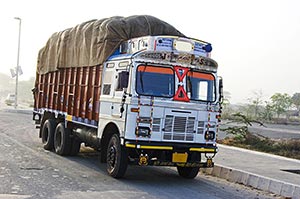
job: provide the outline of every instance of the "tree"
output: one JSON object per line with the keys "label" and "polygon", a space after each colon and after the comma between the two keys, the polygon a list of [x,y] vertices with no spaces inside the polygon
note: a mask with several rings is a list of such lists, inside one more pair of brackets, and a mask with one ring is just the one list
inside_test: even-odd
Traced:
{"label": "tree", "polygon": [[271,103],[267,101],[265,101],[265,106],[263,112],[260,113],[261,117],[265,120],[271,121],[273,117],[273,108]]}
{"label": "tree", "polygon": [[230,104],[231,94],[230,92],[226,91],[224,91],[224,96],[222,105],[223,109],[222,118],[228,118],[232,112]]}
{"label": "tree", "polygon": [[230,104],[231,94],[230,92],[226,91],[224,91],[223,96],[224,94],[223,103],[224,107],[225,106]]}
{"label": "tree", "polygon": [[287,111],[290,107],[292,103],[291,97],[286,93],[283,94],[279,93],[275,93],[275,94],[271,96],[272,106],[272,107],[274,111],[277,115],[278,119],[279,117],[279,116]]}
{"label": "tree", "polygon": [[249,104],[250,102],[249,107],[249,111],[252,111],[250,112],[254,113],[254,118],[257,118],[258,115],[261,107],[262,107],[263,99],[262,101],[263,95],[263,94],[262,90],[257,90],[259,91],[253,91],[253,97],[249,98],[248,97]]}
{"label": "tree", "polygon": [[292,103],[296,108],[299,115],[300,109],[300,93],[294,93],[291,99],[292,101]]}
{"label": "tree", "polygon": [[227,135],[233,135],[234,137],[234,141],[236,141],[240,143],[245,143],[245,142],[249,137],[253,136],[250,132],[248,128],[250,125],[251,127],[253,123],[256,123],[260,125],[260,126],[264,126],[262,122],[255,120],[251,119],[239,112],[237,113],[232,114],[232,121],[228,122],[227,125],[231,123],[235,123],[238,125],[230,126],[225,128],[221,128],[222,131],[226,132]]}

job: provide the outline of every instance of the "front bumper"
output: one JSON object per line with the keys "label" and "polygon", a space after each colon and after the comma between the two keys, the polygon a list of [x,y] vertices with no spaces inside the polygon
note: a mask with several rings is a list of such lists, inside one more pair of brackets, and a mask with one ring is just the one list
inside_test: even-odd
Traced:
{"label": "front bumper", "polygon": [[176,152],[186,152],[190,151],[192,152],[211,153],[217,153],[218,149],[218,147],[211,144],[208,145],[204,144],[198,144],[190,143],[192,144],[180,143],[176,143],[172,142],[168,143],[152,142],[142,141],[132,141],[129,140],[125,141],[125,147],[128,148],[138,149],[151,150],[168,150]]}
{"label": "front bumper", "polygon": [[[142,165],[165,166],[195,167],[206,168],[215,166],[212,160],[213,156],[214,157],[218,150],[217,146],[201,144],[197,144],[191,143],[192,144],[180,143],[167,143],[138,141],[134,141],[126,140],[124,145],[129,155],[129,164]],[[206,161],[200,161],[205,157]],[[202,157],[201,154],[205,154]]]}

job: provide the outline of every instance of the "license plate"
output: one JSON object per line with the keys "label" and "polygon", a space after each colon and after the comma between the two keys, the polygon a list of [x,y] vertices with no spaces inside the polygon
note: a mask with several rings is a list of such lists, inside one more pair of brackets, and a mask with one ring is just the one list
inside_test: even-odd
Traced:
{"label": "license plate", "polygon": [[172,156],[172,162],[179,163],[186,163],[187,161],[188,154],[186,153],[173,153]]}

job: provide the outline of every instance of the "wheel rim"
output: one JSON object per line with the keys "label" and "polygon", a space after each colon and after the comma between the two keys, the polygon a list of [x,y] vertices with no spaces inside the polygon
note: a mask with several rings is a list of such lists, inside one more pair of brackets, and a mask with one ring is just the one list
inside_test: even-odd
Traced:
{"label": "wheel rim", "polygon": [[123,177],[126,171],[128,162],[127,161],[126,152],[124,148],[120,145],[120,140],[118,135],[114,133],[110,139],[106,152],[107,170],[107,171],[109,175],[115,178],[119,178]]}
{"label": "wheel rim", "polygon": [[56,151],[60,150],[61,146],[62,138],[61,139],[62,134],[59,130],[56,134],[55,138],[55,142],[56,144],[55,145]]}
{"label": "wheel rim", "polygon": [[108,163],[111,170],[113,170],[115,168],[116,160],[116,155],[117,157],[116,150],[117,152],[116,147],[114,144],[112,144],[109,149],[107,156],[107,163]]}

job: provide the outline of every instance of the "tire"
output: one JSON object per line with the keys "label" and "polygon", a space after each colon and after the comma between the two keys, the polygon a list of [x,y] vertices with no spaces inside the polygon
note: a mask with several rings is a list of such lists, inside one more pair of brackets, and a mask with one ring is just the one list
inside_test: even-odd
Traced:
{"label": "tire", "polygon": [[67,128],[64,127],[64,123],[59,123],[56,128],[55,130],[54,139],[54,145],[55,153],[56,153],[63,156],[70,155],[71,151],[72,144],[72,140],[70,136],[71,134],[71,130]]}
{"label": "tire", "polygon": [[43,146],[44,149],[47,150],[52,150],[54,147],[54,137],[55,129],[57,124],[55,120],[53,119],[49,119],[45,121],[43,125],[41,135]]}
{"label": "tire", "polygon": [[107,163],[107,149],[103,150],[105,149],[101,149],[100,156],[100,163]]}
{"label": "tire", "polygon": [[115,178],[121,178],[124,176],[127,169],[128,162],[127,157],[126,151],[124,147],[120,145],[120,139],[118,135],[117,134],[113,134],[109,142],[107,149],[107,171],[109,175]]}
{"label": "tire", "polygon": [[182,177],[189,179],[193,179],[197,176],[199,171],[199,167],[183,167],[177,166],[177,170],[179,175]]}
{"label": "tire", "polygon": [[81,143],[77,138],[73,137],[72,139],[71,146],[70,155],[73,156],[77,155],[79,153],[81,145]]}

